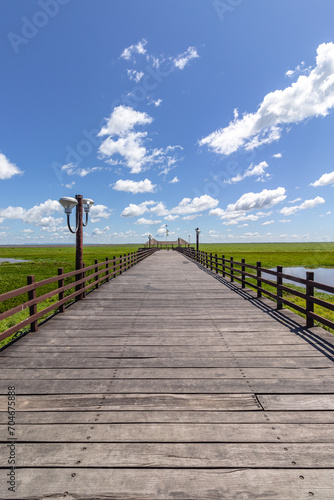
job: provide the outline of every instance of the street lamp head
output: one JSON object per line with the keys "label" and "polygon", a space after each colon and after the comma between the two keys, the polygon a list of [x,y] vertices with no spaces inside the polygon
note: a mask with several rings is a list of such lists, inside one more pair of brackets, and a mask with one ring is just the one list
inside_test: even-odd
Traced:
{"label": "street lamp head", "polygon": [[64,209],[66,214],[71,214],[72,210],[78,203],[78,202],[75,198],[69,197],[63,197],[59,199],[59,203],[63,206]]}
{"label": "street lamp head", "polygon": [[201,232],[199,228],[196,228],[195,230],[198,235],[200,232]]}
{"label": "street lamp head", "polygon": [[84,209],[85,213],[89,213],[91,207],[94,203],[94,201],[93,200],[88,198],[84,198],[83,201]]}

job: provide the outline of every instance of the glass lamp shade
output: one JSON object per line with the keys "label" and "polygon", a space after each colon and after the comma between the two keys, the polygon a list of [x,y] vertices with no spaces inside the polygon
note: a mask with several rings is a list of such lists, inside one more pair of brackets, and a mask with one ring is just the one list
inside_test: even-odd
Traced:
{"label": "glass lamp shade", "polygon": [[88,198],[84,198],[83,200],[84,210],[85,212],[89,212],[91,207],[94,203],[94,201],[93,200]]}

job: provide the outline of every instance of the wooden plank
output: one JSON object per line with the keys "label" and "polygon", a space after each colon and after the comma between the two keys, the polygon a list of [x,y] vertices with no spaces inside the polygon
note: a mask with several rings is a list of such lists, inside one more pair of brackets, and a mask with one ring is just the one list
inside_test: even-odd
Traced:
{"label": "wooden plank", "polygon": [[[60,369],[83,368],[87,369],[92,368],[110,369],[119,367],[122,368],[233,368],[237,366],[240,368],[305,368],[332,368],[334,363],[324,356],[310,357],[263,357],[260,358],[255,355],[251,357],[238,357],[237,360],[232,356],[231,357],[199,358],[178,358],[174,357],[166,358],[149,357],[145,358],[115,357],[79,357],[67,356],[50,355],[43,357],[15,357],[15,367],[20,368],[56,368]],[[3,357],[1,360],[1,367],[5,369],[13,366],[13,357]]]}
{"label": "wooden plank", "polygon": [[[298,500],[310,498],[310,491],[314,497],[323,500],[332,500],[334,473],[333,469],[317,469],[313,470],[300,468],[296,470],[274,469],[246,469],[242,468],[206,469],[141,469],[98,469],[70,467],[65,470],[62,468],[52,467],[50,468],[28,468],[20,470],[20,477],[15,494],[10,498],[24,499],[54,497],[62,498],[64,494],[83,499],[101,499],[112,492],[114,499],[138,500],[138,498],[160,500],[184,499],[201,500],[211,500],[239,498],[249,499],[262,498],[268,500]],[[6,475],[0,474],[0,491],[7,491]]]}
{"label": "wooden plank", "polygon": [[[194,411],[201,410],[263,410],[255,397],[251,394],[208,395],[204,394],[189,395],[187,394],[112,394],[108,395],[101,393],[100,394],[66,395],[34,395],[17,397],[16,406],[16,411],[45,411],[56,410],[87,411],[103,409],[116,411],[121,410],[190,410]],[[0,396],[0,411],[7,411],[8,405],[8,400],[7,396]]]}
{"label": "wooden plank", "polygon": [[122,379],[200,379],[233,379],[237,378],[258,379],[317,379],[329,377],[334,377],[334,368],[309,369],[287,368],[278,368],[274,369],[266,368],[239,368],[235,367],[229,368],[178,368],[174,367],[170,368],[122,368],[115,364],[115,372],[112,372],[110,368],[98,368],[92,369],[83,367],[75,369],[56,368],[50,369],[8,369],[2,368],[1,375],[3,380],[57,380],[61,379],[76,380],[107,379],[113,378]]}
{"label": "wooden plank", "polygon": [[272,395],[263,394],[256,396],[265,410],[302,410],[300,411],[309,410],[334,410],[334,394],[305,394],[301,395],[297,394],[291,395],[282,394]]}
{"label": "wooden plank", "polygon": [[[331,464],[334,452],[334,443],[314,443],[310,444],[292,443],[176,443],[87,443],[58,443],[21,443],[17,445],[20,452],[20,468],[51,467],[79,468],[85,467],[108,468],[144,468],[165,467],[196,468],[203,469],[203,463],[206,469],[219,467],[224,468],[280,468],[290,469],[311,468],[326,468]],[[8,448],[6,444],[0,444],[1,456],[8,457]]]}
{"label": "wooden plank", "polygon": [[184,393],[191,394],[218,394],[253,393],[271,394],[275,393],[298,394],[312,393],[325,394],[334,393],[334,377],[323,377],[317,380],[307,379],[252,379],[250,383],[245,379],[227,379],[223,381],[214,379],[136,379],[117,379],[112,377],[108,380],[97,379],[93,380],[20,380],[10,379],[1,381],[0,394],[6,394],[8,385],[15,386],[17,395],[30,394],[70,394],[103,393],[107,394],[116,393],[169,393],[180,394]]}
{"label": "wooden plank", "polygon": [[[79,411],[66,411],[60,407],[60,411],[19,411],[16,413],[19,424],[43,424],[96,423],[198,423],[214,424],[219,423],[281,423],[285,424],[292,423],[334,424],[334,411],[321,410],[305,411],[260,411],[244,407],[246,411],[229,407],[228,411],[213,411],[209,410],[205,411],[201,410],[192,411],[168,410],[159,410],[149,409],[145,411],[139,410],[121,411],[123,410],[110,411],[103,406],[98,411],[88,409],[80,412],[80,407],[76,409]],[[4,424],[8,423],[8,411],[0,411],[0,424]],[[28,404],[32,404],[30,400]]]}
{"label": "wooden plank", "polygon": [[[101,424],[41,424],[37,425],[23,424],[17,425],[15,433],[16,441],[41,442],[154,442],[160,443],[167,442],[200,442],[213,443],[222,442],[226,443],[269,442],[275,443],[279,440],[285,443],[329,443],[334,441],[334,424],[323,425],[317,424],[274,424],[270,423],[246,424],[241,423],[207,424],[187,423],[179,424],[157,424],[153,423],[145,424]],[[7,425],[1,425],[0,434],[2,441],[8,437]]]}

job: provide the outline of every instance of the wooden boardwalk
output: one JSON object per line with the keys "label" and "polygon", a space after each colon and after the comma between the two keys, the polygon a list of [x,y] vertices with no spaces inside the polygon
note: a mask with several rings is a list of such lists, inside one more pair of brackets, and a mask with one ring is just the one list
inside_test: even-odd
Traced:
{"label": "wooden boardwalk", "polygon": [[7,387],[15,387],[16,396],[15,457],[15,493],[8,491],[8,470],[0,470],[0,499],[7,499],[172,499],[272,499],[287,500],[317,498],[321,500],[334,498],[334,372],[332,335],[319,328],[303,331],[298,317],[289,311],[276,312],[268,299],[255,299],[253,293],[214,275],[175,251],[160,251],[102,287],[43,325],[37,333],[29,334],[0,354],[1,378],[0,414],[1,418],[1,467],[8,467],[9,448],[7,401]]}

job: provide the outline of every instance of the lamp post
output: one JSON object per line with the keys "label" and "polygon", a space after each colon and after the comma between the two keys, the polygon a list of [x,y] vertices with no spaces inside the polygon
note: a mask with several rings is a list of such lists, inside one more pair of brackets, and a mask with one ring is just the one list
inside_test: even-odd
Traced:
{"label": "lamp post", "polygon": [[195,229],[196,233],[196,252],[199,252],[199,236],[200,232],[201,232],[199,228],[197,228]]}
{"label": "lamp post", "polygon": [[[85,198],[81,195],[76,195],[75,198],[68,197],[64,197],[60,198],[59,202],[64,208],[65,213],[67,216],[67,224],[69,229],[71,233],[76,234],[76,270],[82,269],[83,265],[83,227],[86,227],[88,223],[88,216],[91,207],[94,203],[93,199]],[[70,216],[74,207],[76,207],[76,226],[73,230],[70,223]],[[79,274],[77,276],[77,280],[81,279],[83,275]],[[84,223],[83,221],[83,211],[86,215]],[[81,296],[75,299],[80,300]],[[80,284],[77,289],[81,288]]]}
{"label": "lamp post", "polygon": [[148,237],[149,239],[149,250],[151,247],[151,242],[152,236],[150,233]]}
{"label": "lamp post", "polygon": [[168,235],[169,233],[168,226],[166,223],[165,227],[166,235],[166,247],[168,250]]}

